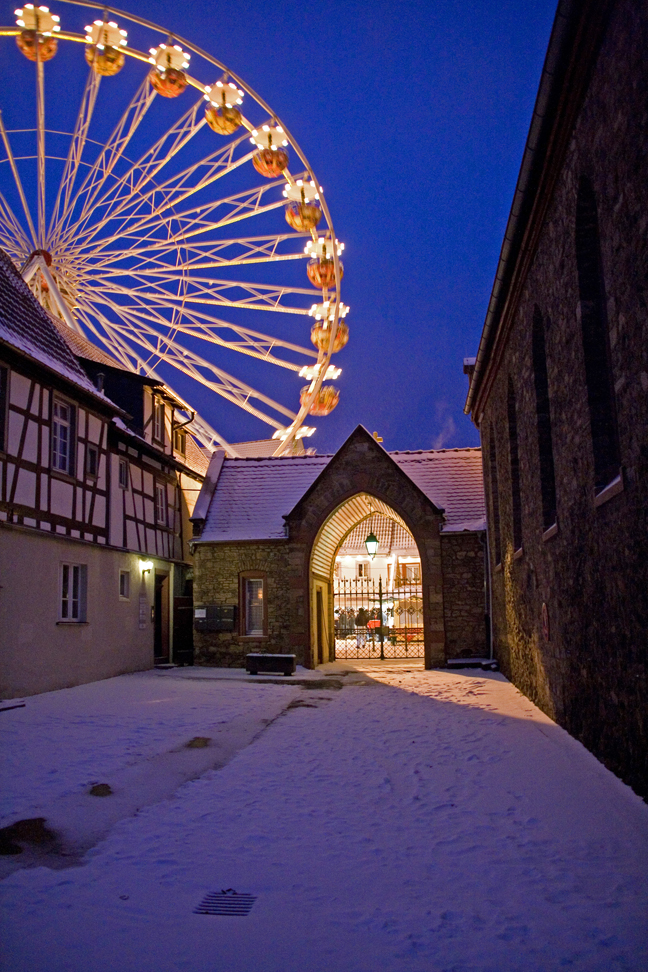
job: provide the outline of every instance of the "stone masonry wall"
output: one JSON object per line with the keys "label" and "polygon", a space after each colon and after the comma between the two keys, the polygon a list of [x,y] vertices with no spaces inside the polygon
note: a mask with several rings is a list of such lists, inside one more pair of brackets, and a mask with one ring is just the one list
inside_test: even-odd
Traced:
{"label": "stone masonry wall", "polygon": [[[195,659],[198,664],[228,667],[245,667],[245,654],[253,651],[286,652],[290,641],[290,603],[288,595],[288,582],[289,546],[287,541],[261,541],[242,543],[196,544],[194,559],[194,608],[210,605],[239,605],[239,574],[244,571],[257,571],[266,573],[266,585],[268,632],[267,637],[241,636],[238,630],[232,632],[194,632]],[[298,663],[303,663],[303,658],[298,658]]]}
{"label": "stone masonry wall", "polygon": [[447,658],[487,656],[485,620],[484,551],[485,533],[464,533],[441,534],[441,550],[444,596],[444,615]]}
{"label": "stone masonry wall", "polygon": [[[491,535],[494,529],[489,463],[492,425],[496,442],[503,563],[497,567],[491,543],[495,645],[502,668],[517,686],[635,789],[648,796],[648,725],[646,647],[648,612],[648,196],[646,172],[648,153],[648,19],[645,5],[625,0],[616,4],[582,110],[578,118],[532,266],[519,303],[505,355],[481,421],[486,493]],[[585,377],[575,245],[576,196],[581,175],[590,179],[596,193],[624,489],[599,506],[594,503],[594,467]],[[536,304],[544,319],[557,500],[557,527],[544,535],[530,327]],[[516,393],[522,506],[522,553],[513,553],[511,484],[507,416],[507,383],[510,376]],[[543,603],[549,625],[543,628]]]}

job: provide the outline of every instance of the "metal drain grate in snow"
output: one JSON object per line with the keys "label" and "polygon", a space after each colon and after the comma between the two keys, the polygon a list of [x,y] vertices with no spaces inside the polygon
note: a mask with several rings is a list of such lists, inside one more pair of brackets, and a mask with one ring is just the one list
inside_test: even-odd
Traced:
{"label": "metal drain grate in snow", "polygon": [[198,907],[194,909],[194,914],[202,914],[220,916],[247,916],[256,900],[255,896],[245,893],[239,893],[232,889],[228,889],[209,894],[205,896]]}

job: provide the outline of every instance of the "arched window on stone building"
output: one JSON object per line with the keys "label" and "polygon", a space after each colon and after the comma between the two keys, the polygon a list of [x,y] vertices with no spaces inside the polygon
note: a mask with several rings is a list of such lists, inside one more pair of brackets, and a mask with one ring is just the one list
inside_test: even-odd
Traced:
{"label": "arched window on stone building", "polygon": [[532,329],[532,354],[536,400],[536,419],[540,472],[543,522],[543,529],[546,530],[556,522],[556,493],[550,409],[545,339],[545,327],[540,308],[536,305],[534,309]]}
{"label": "arched window on stone building", "polygon": [[619,473],[620,461],[610,352],[605,290],[602,268],[596,198],[589,179],[582,177],[579,183],[576,211],[575,242],[579,290],[581,323],[587,393],[594,461],[595,490],[599,491],[609,484]]}
{"label": "arched window on stone building", "polygon": [[489,433],[489,456],[490,490],[491,494],[493,531],[492,541],[496,565],[501,563],[500,511],[499,504],[499,495],[496,444],[493,426],[491,422]]}
{"label": "arched window on stone building", "polygon": [[508,382],[507,408],[508,418],[510,466],[513,537],[514,552],[522,547],[522,512],[520,482],[517,417],[515,391],[510,376]]}

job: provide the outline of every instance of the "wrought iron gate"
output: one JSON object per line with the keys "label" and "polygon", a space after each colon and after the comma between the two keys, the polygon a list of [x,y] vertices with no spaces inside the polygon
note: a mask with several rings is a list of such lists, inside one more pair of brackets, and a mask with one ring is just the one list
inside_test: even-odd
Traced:
{"label": "wrought iron gate", "polygon": [[[334,607],[335,655],[336,659],[353,658],[381,658],[381,620],[383,653],[385,658],[410,658],[423,657],[424,652],[422,587],[418,579],[396,577],[388,582],[386,578],[361,577],[349,579],[334,578]],[[382,599],[382,620],[380,616],[380,603]]]}

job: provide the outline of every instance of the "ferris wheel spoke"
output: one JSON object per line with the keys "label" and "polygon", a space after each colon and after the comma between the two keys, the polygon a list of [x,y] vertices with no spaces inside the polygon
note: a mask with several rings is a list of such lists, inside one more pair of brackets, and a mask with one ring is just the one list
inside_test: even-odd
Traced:
{"label": "ferris wheel spoke", "polygon": [[56,244],[59,230],[68,216],[71,195],[81,162],[95,105],[101,79],[99,74],[90,68],[86,82],[79,111],[66,162],[50,222],[48,237],[51,246]]}
{"label": "ferris wheel spoke", "polygon": [[24,232],[5,197],[0,192],[0,236],[6,248],[14,252],[27,251],[31,248],[29,242]]}
{"label": "ferris wheel spoke", "polygon": [[[215,443],[222,448],[233,458],[241,458],[237,450],[194,410],[194,417],[189,424],[188,429],[194,438],[207,450],[213,451]],[[156,377],[152,372],[151,377]],[[172,394],[175,394],[171,388]]]}
{"label": "ferris wheel spoke", "polygon": [[[103,229],[117,219],[121,219],[121,228],[103,241],[103,247],[126,235],[134,235],[152,231],[159,232],[160,222],[164,214],[184,200],[228,173],[248,160],[253,153],[233,162],[229,153],[223,152],[211,167],[209,175],[200,180],[196,186],[184,190],[177,198],[169,192],[164,204],[143,215],[125,212],[105,214],[84,232],[77,229],[70,231],[70,242],[82,253]],[[183,228],[170,239],[176,245],[189,236],[204,232],[213,227],[224,225],[242,218],[281,207],[286,204],[284,199],[263,207],[259,204],[267,191],[286,184],[283,179],[227,197],[201,204],[179,213],[172,211],[171,218]],[[222,205],[232,207],[233,218],[226,218],[216,223],[205,223],[205,217]],[[144,200],[137,199],[137,209],[145,205]],[[156,188],[152,193],[160,191]]]}
{"label": "ferris wheel spoke", "polygon": [[[106,212],[106,218],[113,218],[120,213],[131,208],[150,208],[150,215],[154,217],[177,205],[196,192],[205,188],[251,158],[253,151],[235,160],[234,151],[246,138],[241,137],[183,170],[145,193],[140,193],[145,181],[123,199],[119,208]],[[147,184],[159,172],[172,156],[167,156],[146,179]],[[184,141],[188,141],[204,122],[203,120]],[[193,185],[190,178],[197,175],[197,179]],[[157,196],[161,196],[161,202],[156,201]]]}
{"label": "ferris wheel spoke", "polygon": [[37,153],[38,168],[37,181],[38,205],[38,238],[40,248],[44,247],[46,229],[45,216],[45,180],[46,176],[45,167],[45,113],[44,90],[44,67],[40,55],[40,44],[36,43],[37,57],[36,70],[37,80]]}
{"label": "ferris wheel spoke", "polygon": [[97,208],[111,201],[115,203],[125,196],[127,201],[131,200],[141,193],[143,189],[179,151],[187,145],[190,140],[205,124],[204,117],[197,121],[196,116],[203,103],[202,97],[143,154],[138,161],[132,164],[122,176],[117,180],[97,203]]}
{"label": "ferris wheel spoke", "polygon": [[[77,306],[76,311],[78,317],[92,334],[104,345],[113,357],[128,370],[138,372],[140,367],[140,359],[126,343],[121,338],[109,342],[106,337],[107,322],[103,321],[103,316],[93,307],[89,310],[82,304]],[[95,316],[102,321],[103,331],[98,328],[94,322]]]}
{"label": "ferris wheel spoke", "polygon": [[[280,252],[279,247],[285,243],[311,237],[310,233],[293,233],[259,237],[236,238],[209,243],[193,243],[181,249],[192,256],[185,256],[181,266],[187,272],[221,267],[236,266],[270,262],[279,262],[305,259],[306,254],[303,249],[296,252]],[[166,271],[168,264],[162,262],[160,255],[151,258],[145,249],[142,261],[134,266],[132,271],[140,277],[157,276],[161,269]],[[105,276],[122,275],[124,270],[114,268],[112,251],[107,251],[97,260],[93,260],[92,266],[95,271],[101,269]],[[238,248],[241,252],[235,256],[222,255],[224,250]],[[127,252],[130,258],[138,256],[138,250],[132,249]],[[177,252],[175,246],[172,251]]]}
{"label": "ferris wheel spoke", "polygon": [[[269,190],[285,183],[277,182],[245,191],[234,196],[197,207],[184,214],[174,214],[174,221],[186,220],[186,225],[163,240],[151,237],[155,232],[159,233],[160,223],[148,218],[130,226],[125,220],[121,229],[105,239],[99,247],[95,247],[95,252],[105,251],[106,247],[119,240],[122,244],[122,253],[124,239],[134,237],[147,231],[151,241],[146,245],[148,250],[173,249],[183,245],[188,238],[225,227],[239,221],[281,208],[286,202],[282,199],[266,205],[261,205],[262,196]],[[217,221],[207,221],[204,215],[216,209],[220,206],[230,206],[229,212]],[[79,242],[71,251],[76,255],[84,255],[92,244]],[[200,213],[200,219],[195,215],[190,219],[191,213],[196,214]],[[134,247],[130,247],[128,252],[133,252]]]}
{"label": "ferris wheel spoke", "polygon": [[34,248],[38,248],[37,236],[30,211],[16,164],[2,116],[0,111],[0,133],[16,186],[31,235]]}
{"label": "ferris wheel spoke", "polygon": [[[290,342],[219,319],[200,311],[185,307],[181,307],[181,315],[170,321],[162,315],[163,310],[168,309],[166,303],[161,303],[156,307],[155,302],[138,300],[133,304],[119,306],[130,314],[148,321],[154,320],[158,325],[189,337],[195,337],[240,353],[246,354],[287,369],[298,372],[305,366],[303,361],[296,363],[277,356],[274,352],[280,349],[290,351],[307,358],[318,358],[317,352]],[[229,332],[232,337],[223,336],[223,332]]]}
{"label": "ferris wheel spoke", "polygon": [[[118,219],[133,232],[144,231],[147,227],[153,227],[157,230],[163,214],[193,194],[207,187],[248,160],[252,153],[237,160],[233,160],[233,152],[238,142],[232,144],[210,158],[210,172],[199,180],[198,184],[189,188],[178,176],[165,185],[157,186],[147,194],[126,199],[113,209],[109,205],[99,217],[98,206],[86,217],[84,229],[74,226],[69,230],[67,239],[78,247],[82,245],[87,248],[105,227]],[[202,161],[192,168],[192,172],[203,165]],[[176,180],[180,181],[180,185],[173,185]],[[90,222],[93,215],[96,221]]]}
{"label": "ferris wheel spoke", "polygon": [[137,91],[108,140],[87,174],[71,205],[72,213],[79,203],[82,211],[75,223],[80,224],[86,215],[92,208],[95,200],[139,126],[155,97],[156,93],[148,81],[146,76]]}
{"label": "ferris wheel spoke", "polygon": [[[255,152],[250,152],[235,160],[233,156],[234,148],[244,140],[240,139],[215,155],[199,162],[193,166],[152,190],[142,198],[138,206],[152,204],[149,219],[157,219],[198,192],[208,187],[221,178],[251,159]],[[200,176],[195,183],[191,184],[190,177],[198,173]],[[200,170],[208,165],[208,171],[200,175]],[[160,202],[155,201],[157,196],[161,197]]]}
{"label": "ferris wheel spoke", "polygon": [[[240,159],[234,161],[234,149],[245,140],[243,136],[163,183],[142,194],[141,190],[193,136],[202,126],[204,119],[190,127],[187,122],[176,134],[176,139],[166,156],[161,161],[155,152],[156,146],[152,148],[153,160],[136,163],[106,194],[85,217],[85,230],[78,224],[68,230],[66,240],[87,241],[95,237],[107,223],[124,213],[130,219],[143,217],[137,212],[144,209],[149,220],[190,195],[208,186],[247,160],[252,152]],[[187,189],[187,182],[191,176],[206,166],[210,167],[208,173],[201,175],[198,184]],[[136,187],[131,187],[138,167],[146,170]],[[161,141],[162,144],[175,133],[171,129]],[[194,116],[200,102],[191,110]],[[94,214],[96,222],[90,222]]]}
{"label": "ferris wheel spoke", "polygon": [[188,415],[193,415],[187,429],[202,446],[209,450],[213,450],[215,444],[226,450],[230,455],[236,458],[238,454],[234,447],[221,435],[164,380],[152,367],[148,366],[142,361],[141,356],[136,354],[119,335],[110,332],[109,322],[103,321],[104,331],[100,331],[86,314],[80,314],[89,329],[104,346],[110,354],[123,363],[126,368],[137,373],[141,373],[160,382],[181,404],[181,408]]}
{"label": "ferris wheel spoke", "polygon": [[[93,292],[104,296],[117,295],[135,296],[140,299],[152,302],[160,301],[168,306],[182,305],[196,303],[205,306],[223,306],[304,315],[308,315],[308,309],[287,304],[282,302],[288,295],[306,295],[310,297],[317,296],[317,292],[304,288],[300,288],[232,281],[213,280],[206,277],[201,281],[194,278],[176,277],[169,273],[165,275],[168,284],[181,282],[192,288],[190,292],[175,293],[170,286],[151,289],[152,281],[147,281],[140,287],[120,285],[117,281],[107,281],[100,274],[94,279],[88,274],[87,283]],[[243,292],[245,296],[237,298],[227,295],[231,291]],[[129,272],[128,277],[137,277]]]}
{"label": "ferris wheel spoke", "polygon": [[98,329],[92,317],[79,307],[79,316],[87,327],[114,358],[126,368],[137,373],[143,372],[148,376],[161,382],[167,389],[182,405],[182,410],[189,414],[193,413],[193,417],[187,429],[207,449],[212,449],[215,442],[235,457],[239,456],[236,450],[201,416],[163,379],[158,375],[154,368],[146,365],[142,359],[126,342],[119,334],[111,333],[110,324],[100,314],[103,330]]}
{"label": "ferris wheel spoke", "polygon": [[117,324],[113,321],[103,321],[110,331],[124,336],[129,342],[133,342],[146,351],[149,356],[146,365],[152,367],[151,360],[163,361],[235,404],[276,428],[283,428],[282,423],[262,412],[251,403],[251,399],[258,401],[293,420],[296,414],[245,383],[240,381],[204,358],[187,349],[180,346],[173,338],[161,336],[152,326],[148,325],[118,305],[105,302],[124,323]]}

